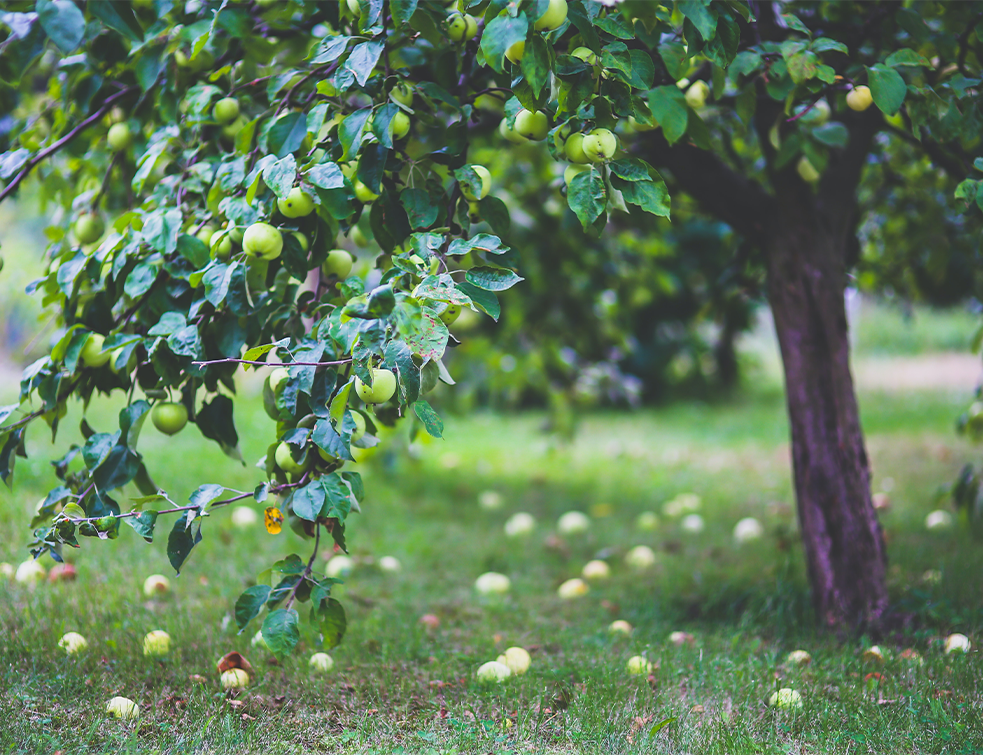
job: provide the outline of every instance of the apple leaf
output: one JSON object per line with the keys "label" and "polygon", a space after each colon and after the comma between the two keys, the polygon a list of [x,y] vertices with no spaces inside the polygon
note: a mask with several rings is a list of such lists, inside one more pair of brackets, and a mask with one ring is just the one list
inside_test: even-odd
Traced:
{"label": "apple leaf", "polygon": [[438,415],[426,400],[421,399],[412,404],[414,412],[423,424],[429,435],[436,438],[442,438],[444,427],[443,423]]}
{"label": "apple leaf", "polygon": [[322,639],[322,646],[325,650],[329,650],[340,644],[347,627],[347,618],[342,604],[335,599],[330,597],[322,600],[316,609],[312,609],[311,621],[318,624]]}
{"label": "apple leaf", "polygon": [[529,21],[525,14],[520,12],[514,19],[504,12],[490,21],[482,34],[480,44],[481,51],[489,65],[496,73],[503,73],[505,54],[509,47],[518,42],[525,41],[529,27]]}
{"label": "apple leaf", "polygon": [[907,95],[907,85],[899,73],[894,69],[882,64],[867,68],[869,84],[874,103],[887,115],[892,116],[898,112]]}
{"label": "apple leaf", "polygon": [[255,585],[245,590],[236,601],[234,610],[236,623],[240,634],[251,620],[258,616],[265,604],[271,591],[271,587],[267,585]]}
{"label": "apple leaf", "polygon": [[299,620],[298,612],[293,609],[285,609],[281,608],[271,611],[265,618],[262,629],[262,634],[265,641],[270,650],[278,659],[282,659],[291,653],[301,639],[298,626]]}

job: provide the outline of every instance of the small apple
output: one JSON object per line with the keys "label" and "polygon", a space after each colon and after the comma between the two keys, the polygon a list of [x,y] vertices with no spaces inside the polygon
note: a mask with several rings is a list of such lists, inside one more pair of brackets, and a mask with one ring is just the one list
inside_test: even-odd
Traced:
{"label": "small apple", "polygon": [[8,580],[13,579],[15,575],[16,571],[12,564],[5,562],[0,562],[0,576]]}
{"label": "small apple", "polygon": [[752,517],[748,517],[739,521],[735,527],[733,533],[733,537],[738,544],[741,544],[759,539],[764,535],[764,529],[758,520]]}
{"label": "small apple", "polygon": [[507,119],[503,119],[500,123],[499,128],[500,135],[508,141],[514,144],[523,144],[529,141],[528,140],[508,125]]}
{"label": "small apple", "polygon": [[497,662],[507,666],[510,670],[512,674],[519,675],[526,673],[531,665],[531,656],[524,648],[515,646],[508,649],[496,659]]}
{"label": "small apple", "polygon": [[807,183],[815,183],[820,180],[821,175],[806,156],[802,156],[797,163],[796,169],[801,179]]}
{"label": "small apple", "polygon": [[428,630],[433,631],[440,627],[440,618],[433,614],[423,614],[418,621],[418,622]]}
{"label": "small apple", "polygon": [[391,98],[398,103],[408,107],[412,106],[414,95],[413,89],[405,82],[398,82],[390,92]]}
{"label": "small apple", "polygon": [[598,56],[590,48],[581,46],[573,50],[570,55],[583,61],[589,65],[594,66],[598,64]]}
{"label": "small apple", "polygon": [[106,713],[112,715],[117,718],[126,720],[139,718],[139,707],[135,702],[125,697],[117,696],[108,701],[106,707]]}
{"label": "small apple", "polygon": [[315,210],[315,205],[311,197],[307,194],[299,187],[293,187],[285,198],[278,199],[277,204],[279,211],[286,217],[291,219],[305,217],[311,214]]}
{"label": "small apple", "polygon": [[645,570],[655,565],[656,561],[656,557],[654,551],[646,545],[641,545],[633,548],[628,552],[625,558],[626,564],[632,568],[639,571]]}
{"label": "small apple", "polygon": [[222,126],[221,132],[223,136],[230,141],[235,139],[239,133],[245,126],[247,122],[242,116],[240,116],[230,123]]}
{"label": "small apple", "polygon": [[962,653],[968,652],[971,646],[971,642],[966,635],[958,633],[953,633],[948,636],[945,641],[944,650],[945,654]]}
{"label": "small apple", "polygon": [[486,572],[478,577],[475,583],[475,589],[482,594],[505,594],[510,590],[511,584],[510,579],[505,575],[495,572]]}
{"label": "small apple", "polygon": [[504,532],[509,537],[524,537],[530,535],[535,528],[535,520],[533,516],[525,512],[518,512],[511,516],[504,525]]}
{"label": "small apple", "polygon": [[250,506],[236,506],[231,515],[231,524],[238,529],[247,529],[254,526],[258,520],[258,515]]}
{"label": "small apple", "polygon": [[91,244],[96,242],[103,235],[105,228],[102,218],[96,212],[84,212],[76,220],[73,226],[73,231],[76,238],[80,244]]}
{"label": "small apple", "polygon": [[222,672],[220,678],[220,682],[222,689],[227,691],[234,690],[243,689],[248,686],[250,681],[249,674],[244,670],[240,668],[235,668]]}
{"label": "small apple", "polygon": [[14,578],[17,583],[33,585],[43,580],[46,575],[46,570],[37,560],[31,559],[21,563],[15,571]]}
{"label": "small apple", "polygon": [[790,665],[801,666],[806,666],[810,664],[812,660],[812,656],[807,651],[799,649],[790,652],[786,658],[786,663]]}
{"label": "small apple", "polygon": [[549,122],[547,114],[542,111],[530,111],[526,109],[522,109],[516,115],[514,129],[518,134],[530,140],[539,141],[543,140],[547,136],[549,129]]}
{"label": "small apple", "polygon": [[640,513],[635,521],[635,528],[642,531],[653,531],[659,527],[659,516],[654,512],[648,511]]}
{"label": "small apple", "polygon": [[260,222],[250,225],[245,231],[242,242],[243,248],[247,255],[269,260],[279,257],[283,246],[283,240],[281,232],[270,224]]}
{"label": "small apple", "polygon": [[107,134],[107,142],[111,151],[116,152],[120,152],[125,150],[132,144],[133,136],[127,123],[117,123],[111,126]]}
{"label": "small apple", "polygon": [[327,563],[325,570],[326,575],[331,578],[343,578],[349,576],[354,567],[354,561],[347,555],[340,554],[332,557]]}
{"label": "small apple", "polygon": [[459,12],[454,12],[445,20],[445,31],[447,38],[454,42],[460,42],[470,40],[477,34],[477,21],[473,16]]}
{"label": "small apple", "polygon": [[300,462],[293,456],[291,445],[285,442],[281,442],[278,446],[275,452],[275,460],[278,467],[285,472],[289,474],[300,475],[307,469],[309,459],[306,451],[303,452]]}
{"label": "small apple", "polygon": [[373,384],[369,386],[362,382],[360,378],[356,377],[355,384],[356,392],[360,399],[369,404],[377,404],[387,402],[396,392],[396,376],[391,370],[375,368],[372,371]]}
{"label": "small apple", "polygon": [[653,671],[653,664],[642,656],[633,656],[627,663],[627,670],[630,675],[647,675]]}
{"label": "small apple", "polygon": [[238,100],[232,97],[227,97],[219,100],[213,108],[213,116],[218,123],[224,125],[230,124],[238,118],[240,112],[240,108]]}
{"label": "small apple", "polygon": [[216,229],[212,226],[206,224],[199,229],[195,236],[199,240],[207,246],[210,246],[212,237],[216,234]]}
{"label": "small apple", "polygon": [[609,625],[608,630],[609,634],[622,634],[628,636],[632,635],[633,629],[631,624],[624,620],[616,620]]}
{"label": "small apple", "polygon": [[186,425],[188,421],[188,410],[183,404],[175,402],[162,402],[155,405],[151,415],[152,422],[159,431],[167,435],[173,435],[181,431]]}
{"label": "small apple", "polygon": [[925,521],[925,527],[929,530],[943,530],[951,528],[953,524],[953,518],[949,512],[942,510],[936,510],[927,515]]}
{"label": "small apple", "polygon": [[143,644],[143,650],[144,656],[155,657],[165,656],[170,652],[171,646],[171,637],[166,631],[160,630],[153,630],[145,636]]}
{"label": "small apple", "polygon": [[613,132],[605,128],[596,128],[584,137],[582,145],[584,153],[590,161],[596,163],[608,160],[613,156],[617,149],[617,141]]}
{"label": "small apple", "polygon": [[170,589],[170,582],[166,576],[158,574],[154,574],[147,577],[143,585],[143,593],[147,598],[151,598],[168,593]]}
{"label": "small apple", "polygon": [[580,174],[591,170],[590,166],[586,165],[581,165],[573,164],[566,167],[564,171],[564,182],[568,189],[576,176]]}
{"label": "small apple", "polygon": [[[492,180],[490,172],[486,167],[477,164],[473,164],[469,166],[477,175],[480,181],[480,187],[468,187],[462,185],[462,193],[469,201],[478,201],[488,196],[492,185]],[[477,192],[474,190],[478,188]]]}
{"label": "small apple", "polygon": [[519,64],[524,55],[526,45],[525,40],[521,40],[510,45],[507,49],[505,53],[506,58],[514,64]]}
{"label": "small apple", "polygon": [[783,709],[801,709],[803,705],[800,693],[790,688],[782,688],[773,693],[770,697],[768,703],[769,707],[773,707]]}
{"label": "small apple", "polygon": [[584,565],[582,571],[582,575],[585,580],[599,580],[609,578],[610,574],[610,568],[606,562],[602,560],[593,560]]}
{"label": "small apple", "polygon": [[353,186],[356,198],[361,202],[365,204],[372,202],[380,196],[374,192],[365,184],[360,179],[355,179]]}
{"label": "small apple", "polygon": [[871,663],[879,665],[883,665],[885,661],[884,651],[879,646],[875,645],[866,649],[862,654],[862,661],[866,663]]}
{"label": "small apple", "polygon": [[48,574],[48,582],[53,583],[61,581],[74,581],[77,577],[77,572],[75,566],[70,563],[58,563],[52,567]]}
{"label": "small apple", "polygon": [[385,556],[380,559],[378,564],[380,569],[385,572],[394,573],[401,571],[402,566],[398,559],[392,556]]}
{"label": "small apple", "polygon": [[705,104],[710,91],[709,87],[705,81],[699,80],[690,85],[685,94],[685,100],[691,109],[698,110],[703,108]]}
{"label": "small apple", "polygon": [[327,653],[319,652],[312,655],[309,661],[310,668],[315,671],[325,673],[331,671],[334,666],[334,661]]}
{"label": "small apple", "polygon": [[512,675],[511,669],[505,664],[495,661],[490,661],[480,666],[475,675],[479,681],[486,684],[494,684],[502,682]]}
{"label": "small apple", "polygon": [[585,135],[581,133],[574,133],[568,138],[564,144],[564,152],[568,160],[573,163],[582,165],[590,163],[591,159],[585,152],[583,147]]}
{"label": "small apple", "polygon": [[390,121],[390,127],[393,140],[403,139],[409,132],[411,123],[408,114],[401,112],[397,112]]}
{"label": "small apple", "polygon": [[685,645],[691,646],[695,645],[695,637],[689,633],[681,631],[675,631],[669,634],[669,643],[676,647],[682,647]]}
{"label": "small apple", "polygon": [[547,9],[535,22],[534,27],[537,31],[549,31],[557,29],[566,21],[568,13],[568,5],[567,0],[550,0]]}
{"label": "small apple", "polygon": [[356,225],[351,229],[350,236],[351,239],[354,244],[359,247],[366,247],[369,243],[369,239],[361,228]]}
{"label": "small apple", "polygon": [[684,518],[681,523],[681,528],[686,532],[693,534],[701,532],[705,526],[703,518],[698,514],[692,514],[685,517]]}
{"label": "small apple", "polygon": [[232,239],[228,233],[216,234],[211,238],[210,246],[211,258],[218,260],[225,260],[230,257],[233,249],[233,244]]}
{"label": "small apple", "polygon": [[104,366],[110,359],[111,353],[103,351],[104,337],[97,333],[92,333],[86,341],[79,355],[79,359],[85,366],[95,368]]}
{"label": "small apple", "polygon": [[570,511],[565,513],[558,519],[557,526],[558,532],[563,535],[579,535],[585,533],[590,529],[591,523],[590,518],[581,512],[577,511]]}
{"label": "small apple", "polygon": [[500,508],[503,502],[501,494],[496,491],[490,490],[480,492],[478,500],[481,508],[487,510],[495,510]]}
{"label": "small apple", "polygon": [[873,102],[872,94],[868,86],[862,85],[854,88],[847,94],[846,101],[849,108],[854,111],[861,112],[869,108]]}
{"label": "small apple", "polygon": [[461,306],[451,304],[446,307],[443,312],[440,313],[439,318],[444,324],[449,326],[457,320],[461,312]]}
{"label": "small apple", "polygon": [[74,632],[69,632],[62,636],[57,645],[64,650],[69,655],[74,655],[88,648],[88,644],[86,640],[81,634]]}
{"label": "small apple", "polygon": [[572,578],[562,583],[557,591],[558,596],[564,600],[569,600],[581,597],[585,595],[589,592],[589,587],[586,582],[579,578]]}
{"label": "small apple", "polygon": [[234,244],[242,246],[244,238],[244,230],[242,227],[229,224],[227,227],[228,235]]}

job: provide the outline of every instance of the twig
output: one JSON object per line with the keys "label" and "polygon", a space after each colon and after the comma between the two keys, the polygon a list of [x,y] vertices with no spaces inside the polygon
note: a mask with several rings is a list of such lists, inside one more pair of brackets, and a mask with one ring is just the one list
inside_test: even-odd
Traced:
{"label": "twig", "polygon": [[350,358],[337,361],[305,362],[295,361],[291,362],[273,363],[249,360],[229,358],[215,360],[199,361],[191,363],[196,366],[206,366],[215,364],[232,363],[244,364],[268,367],[311,366],[336,366],[350,363],[354,360]]}
{"label": "twig", "polygon": [[320,532],[321,526],[318,522],[315,522],[315,542],[313,551],[310,559],[305,569],[300,578],[294,586],[285,604],[285,609],[290,609],[296,597],[296,593],[307,577],[311,576],[313,569],[313,565],[316,559],[319,549]]}
{"label": "twig", "polygon": [[99,108],[60,139],[34,156],[25,166],[7,185],[0,194],[0,203],[14,192],[19,185],[30,173],[36,166],[50,155],[56,152],[73,140],[77,135],[102,117],[117,100],[121,99],[135,90],[135,87],[127,87],[106,99]]}
{"label": "twig", "polygon": [[97,209],[99,201],[106,192],[113,169],[122,157],[123,151],[122,150],[115,153],[107,169],[99,191],[93,199],[91,204],[91,208],[94,212]]}
{"label": "twig", "polygon": [[26,424],[35,418],[45,413],[44,409],[40,409],[27,415],[16,422],[9,425],[0,426],[0,431],[6,432]]}

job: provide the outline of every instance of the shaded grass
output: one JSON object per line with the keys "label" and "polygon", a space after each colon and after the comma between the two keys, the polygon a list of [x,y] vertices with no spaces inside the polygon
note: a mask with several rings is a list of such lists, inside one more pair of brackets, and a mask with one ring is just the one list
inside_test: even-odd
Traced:
{"label": "shaded grass", "polygon": [[[815,632],[795,529],[782,398],[767,389],[734,403],[679,405],[656,411],[588,415],[572,445],[557,448],[538,432],[541,416],[447,418],[447,441],[414,446],[409,455],[381,457],[368,469],[366,513],[352,518],[349,539],[358,566],[345,588],[350,627],[331,674],[313,678],[305,665],[317,639],[306,629],[300,650],[281,664],[248,644],[256,626],[237,637],[230,613],[235,597],[267,564],[291,551],[306,557],[311,545],[288,532],[273,538],[261,527],[235,531],[224,511],[205,524],[204,539],[167,597],[146,602],[139,587],[150,572],[169,573],[162,540],[148,546],[127,530],[116,543],[89,542],[71,555],[80,573],[77,582],[0,590],[0,750],[14,752],[505,752],[784,752],[788,751],[975,752],[983,748],[979,654],[947,659],[937,643],[951,629],[979,638],[983,619],[977,581],[983,559],[977,545],[958,532],[926,533],[921,526],[938,489],[972,453],[949,429],[964,397],[940,394],[868,395],[861,400],[877,488],[890,487],[893,507],[882,519],[889,541],[891,599],[917,619],[908,630],[883,638],[891,653],[881,690],[866,690],[860,652],[869,639],[826,637]],[[221,482],[245,491],[258,481],[258,471],[234,465],[191,429],[169,440],[147,426],[140,445],[158,482],[179,503],[201,482]],[[18,465],[15,493],[0,492],[0,560],[20,561],[29,511],[54,479],[44,460],[56,454],[36,429],[29,438],[32,459]],[[634,531],[634,517],[687,490],[702,495],[706,530],[691,536],[667,518],[655,534]],[[514,643],[532,649],[530,673],[492,690],[476,685],[473,669]],[[232,702],[219,690],[214,662],[231,649],[247,654],[259,672],[251,690]],[[610,561],[614,576],[578,602],[562,603],[554,589],[598,555]],[[245,402],[237,418],[247,460],[263,453],[273,427],[254,403]],[[570,508],[594,513],[594,527],[583,540],[560,540],[552,530],[556,517]],[[508,598],[483,601],[472,592],[473,579],[486,569],[504,571],[514,583]],[[136,699],[144,712],[138,725],[103,719],[102,706],[116,693]],[[172,633],[176,650],[162,663],[142,658],[142,636],[155,627]],[[501,532],[505,518],[519,509],[533,513],[540,527],[526,542],[509,541]],[[622,565],[622,555],[635,544],[648,544],[659,553],[656,569],[638,576]],[[794,686],[805,695],[801,713],[772,712],[764,703],[777,686]],[[743,515],[761,518],[768,536],[754,544],[736,547],[729,532]],[[65,658],[55,643],[68,630],[83,632],[92,647],[79,658]],[[627,658],[641,652],[658,665],[649,680],[624,674]],[[788,651],[800,645],[813,652],[814,664],[801,671],[782,664]],[[98,401],[88,413],[94,428],[111,430],[115,409]],[[632,638],[612,639],[604,629],[616,617],[637,627]],[[405,568],[397,575],[382,574],[373,563],[385,553],[397,556]],[[503,494],[500,511],[482,511],[476,497],[487,488]],[[665,639],[674,629],[693,633],[695,646],[675,649]],[[906,646],[925,655],[925,667],[909,667],[896,656]],[[442,624],[430,633],[417,622],[422,613],[436,613]],[[921,581],[926,569],[941,570],[941,584]],[[653,724],[674,716],[678,719],[651,737]]]}

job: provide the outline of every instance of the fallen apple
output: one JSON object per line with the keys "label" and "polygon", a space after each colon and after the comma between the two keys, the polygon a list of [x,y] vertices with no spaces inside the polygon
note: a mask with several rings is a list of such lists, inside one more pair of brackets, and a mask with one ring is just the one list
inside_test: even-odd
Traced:
{"label": "fallen apple", "polygon": [[16,571],[12,564],[3,561],[0,565],[0,577],[2,577],[9,580],[14,578]]}
{"label": "fallen apple", "polygon": [[610,567],[604,560],[593,560],[584,565],[582,572],[582,577],[587,580],[602,580],[610,577]]}
{"label": "fallen apple", "polygon": [[686,532],[693,534],[701,532],[704,528],[704,519],[698,514],[691,514],[683,518],[681,524],[681,528]]}
{"label": "fallen apple", "polygon": [[790,688],[782,688],[773,693],[770,697],[768,702],[768,706],[783,709],[801,709],[803,705],[800,693]]}
{"label": "fallen apple", "polygon": [[354,567],[354,561],[347,555],[339,554],[332,557],[327,563],[325,571],[327,576],[333,578],[343,578],[349,576]]}
{"label": "fallen apple", "polygon": [[124,697],[117,696],[108,701],[106,707],[106,713],[112,715],[117,718],[126,720],[139,718],[139,706],[133,701]]}
{"label": "fallen apple", "polygon": [[495,510],[500,508],[503,502],[502,496],[498,492],[489,490],[479,493],[479,503],[480,507],[486,510]]}
{"label": "fallen apple", "polygon": [[790,652],[786,658],[786,663],[790,665],[803,666],[809,665],[812,660],[812,656],[805,650],[798,649]]}
{"label": "fallen apple", "polygon": [[515,646],[507,649],[503,654],[499,655],[496,661],[508,667],[512,674],[519,675],[526,673],[531,665],[531,657],[527,650],[521,647]]}
{"label": "fallen apple", "polygon": [[951,528],[953,524],[953,518],[949,512],[942,510],[936,510],[927,515],[925,521],[925,527],[929,530],[943,530]]}
{"label": "fallen apple", "polygon": [[510,590],[511,584],[510,580],[506,575],[495,572],[486,572],[478,577],[475,582],[475,589],[482,594],[505,594]]}
{"label": "fallen apple", "polygon": [[627,670],[630,675],[646,675],[652,672],[653,666],[651,662],[650,662],[642,656],[636,655],[628,660],[627,665]]}
{"label": "fallen apple", "polygon": [[15,581],[22,584],[33,585],[43,580],[46,575],[46,570],[37,560],[31,559],[21,563],[17,568],[14,577]]}
{"label": "fallen apple", "polygon": [[171,644],[171,637],[165,630],[153,630],[145,636],[143,644],[143,650],[144,656],[155,657],[165,656],[170,652]]}
{"label": "fallen apple", "polygon": [[392,556],[383,556],[379,561],[379,568],[383,571],[393,573],[401,571],[402,566],[398,559]]}
{"label": "fallen apple", "polygon": [[143,585],[143,593],[145,597],[150,598],[165,594],[170,591],[170,582],[166,576],[158,574],[153,574],[146,578]]}
{"label": "fallen apple", "polygon": [[692,513],[700,510],[702,503],[701,498],[697,495],[693,493],[684,493],[678,495],[663,506],[663,514],[668,517],[673,518],[679,517],[685,513]]}
{"label": "fallen apple", "polygon": [[565,513],[558,519],[557,528],[560,534],[568,536],[582,534],[590,530],[591,522],[590,518],[581,512],[577,511],[571,511]]}
{"label": "fallen apple", "polygon": [[882,666],[885,660],[884,651],[879,646],[875,645],[868,648],[862,653],[862,661],[866,663],[873,663]]}
{"label": "fallen apple", "polygon": [[309,666],[315,671],[324,673],[331,671],[334,666],[334,662],[329,654],[323,652],[319,652],[312,655],[309,661]]}
{"label": "fallen apple", "polygon": [[500,683],[512,675],[510,668],[505,664],[494,661],[490,661],[480,666],[476,673],[477,679],[484,683]]}
{"label": "fallen apple", "polygon": [[240,668],[233,668],[222,673],[220,677],[220,682],[222,689],[227,691],[232,690],[243,689],[247,687],[250,681],[249,674],[244,670]]}
{"label": "fallen apple", "polygon": [[74,632],[68,632],[59,639],[58,645],[69,655],[76,654],[86,649],[89,646],[86,640],[81,634]]}
{"label": "fallen apple", "polygon": [[659,516],[654,512],[649,511],[640,513],[636,518],[635,523],[636,530],[644,531],[653,531],[657,529],[659,525]]}
{"label": "fallen apple", "polygon": [[640,545],[631,549],[625,557],[625,561],[628,566],[636,570],[641,571],[651,568],[656,562],[656,556],[654,552],[650,547],[644,545]]}
{"label": "fallen apple", "polygon": [[572,578],[562,583],[557,591],[558,596],[564,600],[572,600],[586,595],[589,591],[589,587],[585,581],[579,578]]}
{"label": "fallen apple", "polygon": [[77,572],[75,566],[70,563],[59,563],[54,565],[48,573],[48,582],[53,583],[64,581],[74,581],[77,577]]}
{"label": "fallen apple", "polygon": [[689,633],[681,631],[675,631],[669,634],[669,643],[676,647],[681,647],[685,645],[691,646],[695,645],[695,637]]}
{"label": "fallen apple", "polygon": [[525,512],[518,512],[510,517],[504,525],[504,532],[509,537],[524,537],[530,535],[535,528],[535,520],[533,516]]}
{"label": "fallen apple", "polygon": [[971,643],[969,639],[966,635],[959,633],[953,633],[948,636],[945,641],[944,650],[945,654],[962,653],[968,652],[971,647]]}
{"label": "fallen apple", "polygon": [[612,634],[622,634],[628,636],[632,635],[633,629],[631,624],[624,620],[615,620],[608,626],[608,632]]}
{"label": "fallen apple", "polygon": [[735,527],[733,533],[733,537],[738,544],[742,544],[748,542],[759,539],[763,536],[764,532],[762,525],[755,518],[749,517],[739,521]]}

